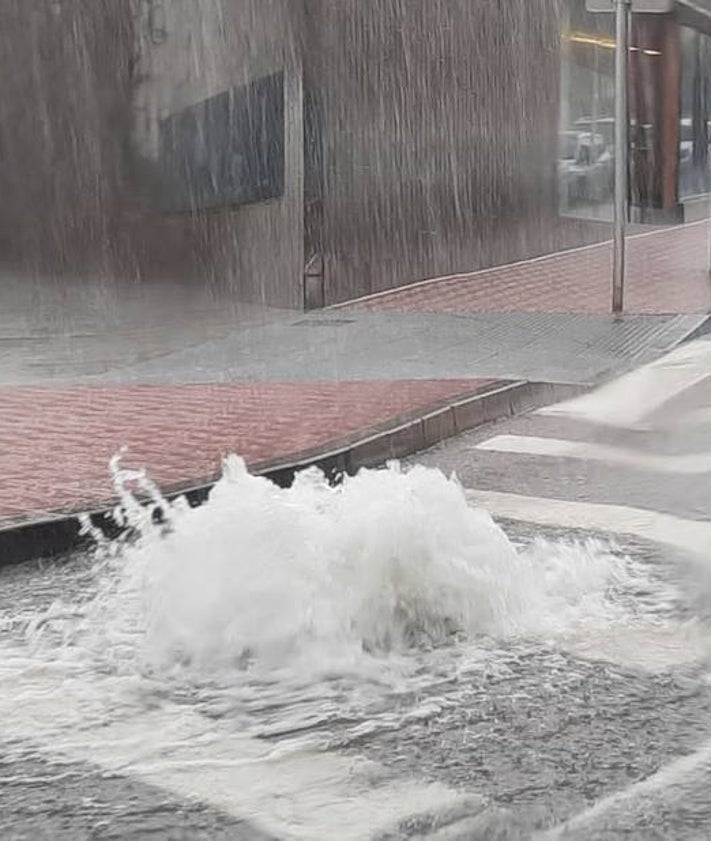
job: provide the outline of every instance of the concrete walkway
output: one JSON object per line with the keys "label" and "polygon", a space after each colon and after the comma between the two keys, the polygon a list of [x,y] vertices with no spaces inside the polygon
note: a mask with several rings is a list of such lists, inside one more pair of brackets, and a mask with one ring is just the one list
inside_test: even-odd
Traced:
{"label": "concrete walkway", "polygon": [[[609,285],[610,247],[606,244],[468,275],[431,282],[309,315],[234,304],[228,292],[157,284],[132,287],[119,297],[101,287],[14,285],[3,283],[0,323],[0,529],[104,504],[112,497],[107,461],[122,444],[128,447],[127,463],[145,467],[163,487],[181,487],[213,479],[225,454],[239,452],[253,465],[304,460],[353,440],[388,434],[404,423],[496,389],[502,380],[590,385],[659,355],[702,327],[711,306],[711,286],[706,268],[707,224],[696,224],[642,235],[630,241],[629,314],[618,321],[605,314]],[[440,437],[459,431],[448,419],[440,425]],[[414,436],[412,448],[432,439]]]}

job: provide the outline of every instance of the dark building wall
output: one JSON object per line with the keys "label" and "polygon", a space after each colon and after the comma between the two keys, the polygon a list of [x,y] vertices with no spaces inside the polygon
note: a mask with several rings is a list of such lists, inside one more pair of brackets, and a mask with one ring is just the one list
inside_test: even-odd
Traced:
{"label": "dark building wall", "polygon": [[[303,149],[301,60],[297,36],[300,30],[299,6],[287,0],[173,0],[165,6],[165,37],[158,45],[142,40],[141,82],[136,94],[137,126],[134,145],[147,176],[152,165],[159,165],[156,149],[151,149],[151,138],[162,120],[232,89],[244,91],[256,80],[283,73],[283,192],[267,200],[204,208],[198,200],[192,212],[161,212],[162,198],[145,185],[149,178],[143,177],[141,229],[149,231],[153,242],[166,238],[189,243],[192,259],[182,261],[198,279],[228,287],[237,299],[276,306],[300,308],[303,303]],[[169,273],[178,270],[169,252],[161,271]],[[150,260],[150,249],[144,249],[146,265]]]}
{"label": "dark building wall", "polygon": [[[135,0],[1,0],[0,59],[9,72],[0,73],[0,259],[24,262],[45,271],[95,274],[97,270],[120,281],[165,275],[226,285],[237,299],[291,307],[304,304],[304,267],[314,255],[324,257],[325,275],[317,301],[329,303],[441,274],[475,269],[601,238],[607,226],[559,219],[555,175],[559,106],[561,1],[557,0],[166,0],[156,4]],[[217,94],[282,69],[285,77],[285,172],[283,196],[245,205],[167,213],[153,192],[150,171],[156,160],[155,136],[161,121]],[[164,10],[160,22],[145,17],[152,6]]]}
{"label": "dark building wall", "polygon": [[135,57],[132,9],[128,0],[96,0],[88,4],[79,0],[1,0],[0,5],[0,237],[0,257],[44,269],[71,270],[90,263],[94,269],[120,258],[124,244],[117,231],[123,212],[126,151],[132,123],[131,100]]}
{"label": "dark building wall", "polygon": [[[0,0],[0,260],[21,270],[56,276],[67,274],[120,283],[165,277],[224,286],[238,299],[288,307],[302,306],[303,246],[303,147],[300,55],[294,37],[300,29],[290,0],[79,0]],[[282,194],[268,200],[206,208],[199,205],[168,213],[154,186],[158,161],[151,143],[162,121],[185,108],[278,71],[284,73],[284,181]]]}
{"label": "dark building wall", "polygon": [[326,304],[428,277],[489,266],[600,238],[608,232],[606,226],[560,219],[555,174],[559,112],[561,5],[553,0],[306,0],[308,27],[304,63],[306,92],[319,102],[323,131],[323,219],[321,239],[325,263],[324,297]]}

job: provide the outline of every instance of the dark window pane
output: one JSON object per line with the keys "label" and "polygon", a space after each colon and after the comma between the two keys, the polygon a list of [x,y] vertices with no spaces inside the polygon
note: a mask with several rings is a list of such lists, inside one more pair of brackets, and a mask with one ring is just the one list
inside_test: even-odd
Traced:
{"label": "dark window pane", "polygon": [[242,205],[282,196],[284,189],[284,109],[283,76],[281,72],[252,82],[246,86],[225,91],[168,117],[160,124],[160,204],[174,211]]}

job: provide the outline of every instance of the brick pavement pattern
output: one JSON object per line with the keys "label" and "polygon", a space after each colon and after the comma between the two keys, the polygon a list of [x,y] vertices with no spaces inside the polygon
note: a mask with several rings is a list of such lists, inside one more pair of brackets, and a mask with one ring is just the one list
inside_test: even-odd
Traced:
{"label": "brick pavement pattern", "polygon": [[[412,312],[560,312],[600,314],[610,313],[612,246],[609,242],[567,252],[563,252],[524,262],[422,283],[341,305],[370,310]],[[711,280],[709,276],[709,222],[701,222],[630,237],[628,241],[625,311],[632,314],[705,313],[711,311]]]}
{"label": "brick pavement pattern", "polygon": [[[100,504],[112,497],[108,461],[124,445],[129,448],[126,464],[146,467],[152,478],[165,488],[214,477],[224,454],[238,452],[250,463],[288,457],[367,430],[400,415],[414,413],[473,391],[485,380],[455,380],[200,384],[106,387],[74,386],[0,388],[0,526]],[[594,315],[609,312],[611,264],[611,244],[606,243],[525,262],[412,286],[349,304],[366,309],[431,312],[574,312]],[[632,314],[703,313],[711,311],[711,285],[708,272],[708,223],[696,223],[629,239],[626,310]]]}
{"label": "brick pavement pattern", "polygon": [[371,382],[191,384],[172,386],[89,387],[24,387],[0,389],[0,527],[14,521],[39,519],[48,513],[74,511],[112,498],[108,461],[122,446],[128,447],[124,465],[147,468],[151,478],[164,488],[207,479],[218,473],[223,456],[235,452],[251,463],[293,455],[362,431],[405,414],[421,410],[485,386],[487,380],[400,380]]}

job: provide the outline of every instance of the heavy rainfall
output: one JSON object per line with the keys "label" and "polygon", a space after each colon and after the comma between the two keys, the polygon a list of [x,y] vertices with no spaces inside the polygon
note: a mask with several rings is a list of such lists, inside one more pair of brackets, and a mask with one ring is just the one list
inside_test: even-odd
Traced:
{"label": "heavy rainfall", "polygon": [[511,841],[711,838],[711,175],[711,0],[0,0],[0,837],[4,839],[239,839],[243,841]]}

